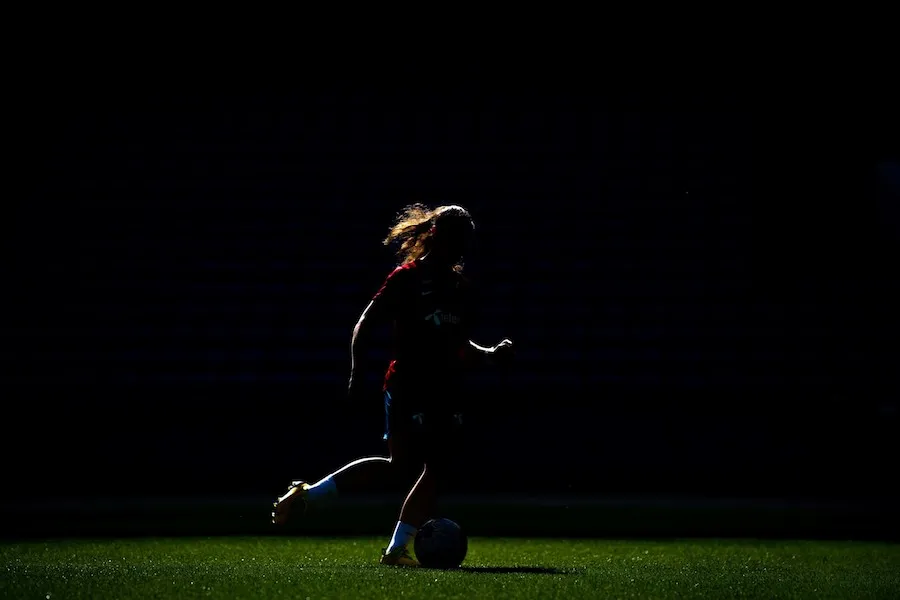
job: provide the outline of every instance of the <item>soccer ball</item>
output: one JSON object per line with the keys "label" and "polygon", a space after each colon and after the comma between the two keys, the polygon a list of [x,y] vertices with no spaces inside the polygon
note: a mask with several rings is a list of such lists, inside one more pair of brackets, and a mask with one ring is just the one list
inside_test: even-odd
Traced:
{"label": "soccer ball", "polygon": [[456,568],[462,563],[467,553],[468,545],[467,537],[458,524],[449,519],[444,518],[430,519],[418,530],[414,544],[415,554],[421,565],[425,567],[444,569]]}

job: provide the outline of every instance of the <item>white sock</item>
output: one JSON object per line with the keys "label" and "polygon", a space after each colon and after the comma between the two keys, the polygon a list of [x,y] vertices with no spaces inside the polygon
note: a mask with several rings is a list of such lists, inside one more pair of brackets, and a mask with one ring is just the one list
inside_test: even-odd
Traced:
{"label": "white sock", "polygon": [[401,546],[406,547],[415,537],[418,529],[414,526],[398,521],[395,528],[390,544],[387,550],[388,553]]}
{"label": "white sock", "polygon": [[314,503],[324,500],[330,500],[337,496],[337,490],[336,485],[331,475],[329,475],[313,485],[308,489],[306,497],[309,501]]}

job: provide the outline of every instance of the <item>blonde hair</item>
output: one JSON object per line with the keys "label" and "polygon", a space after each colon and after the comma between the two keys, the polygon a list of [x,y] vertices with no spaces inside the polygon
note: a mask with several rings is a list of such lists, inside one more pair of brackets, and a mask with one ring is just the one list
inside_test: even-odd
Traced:
{"label": "blonde hair", "polygon": [[[407,264],[416,260],[421,257],[427,252],[438,221],[447,218],[459,218],[471,221],[471,217],[468,211],[459,205],[448,205],[432,208],[420,203],[415,203],[407,206],[399,212],[387,236],[383,241],[384,245],[398,244],[397,254],[402,264]],[[461,262],[452,268],[456,271],[461,273],[463,266]]]}

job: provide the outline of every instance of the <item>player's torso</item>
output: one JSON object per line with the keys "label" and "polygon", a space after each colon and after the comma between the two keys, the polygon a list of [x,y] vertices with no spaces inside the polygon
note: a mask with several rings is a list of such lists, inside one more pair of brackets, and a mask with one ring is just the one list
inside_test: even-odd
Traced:
{"label": "player's torso", "polygon": [[399,366],[440,370],[454,367],[460,360],[460,351],[468,342],[469,321],[471,317],[469,286],[460,274],[448,270],[438,273],[419,265],[411,268],[410,284],[405,291],[404,301],[395,319],[395,357]]}

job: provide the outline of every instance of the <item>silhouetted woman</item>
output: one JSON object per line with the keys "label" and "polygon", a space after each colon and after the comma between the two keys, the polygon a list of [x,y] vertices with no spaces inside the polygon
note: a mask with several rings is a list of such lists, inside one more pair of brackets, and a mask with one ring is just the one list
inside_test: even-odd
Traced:
{"label": "silhouetted woman", "polygon": [[507,339],[492,347],[480,346],[471,340],[472,303],[470,282],[462,275],[464,255],[474,234],[474,222],[466,209],[455,205],[430,209],[417,203],[401,211],[384,244],[399,244],[400,265],[392,271],[361,315],[354,328],[351,344],[351,372],[349,392],[352,399],[364,397],[361,393],[366,343],[371,327],[390,322],[394,329],[393,357],[384,379],[385,433],[390,457],[372,457],[357,459],[314,484],[296,480],[275,504],[273,523],[285,524],[293,510],[335,497],[338,492],[365,490],[390,470],[419,475],[404,502],[389,545],[382,551],[381,564],[419,566],[407,548],[421,525],[434,515],[437,496],[437,482],[458,447],[458,434],[462,421],[461,406],[463,375],[469,366],[511,358],[512,342]]}

